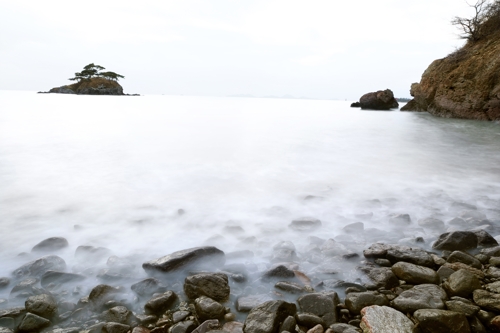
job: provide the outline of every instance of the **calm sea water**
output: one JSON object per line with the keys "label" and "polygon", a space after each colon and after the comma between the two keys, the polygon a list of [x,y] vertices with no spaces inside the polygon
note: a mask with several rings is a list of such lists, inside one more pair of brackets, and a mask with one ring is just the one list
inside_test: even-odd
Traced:
{"label": "calm sea water", "polygon": [[[134,256],[140,262],[190,247],[209,244],[228,252],[247,249],[255,252],[254,262],[264,261],[271,255],[273,245],[281,241],[293,241],[299,255],[309,245],[308,235],[351,242],[360,250],[373,241],[398,239],[420,235],[429,240],[437,237],[418,227],[418,219],[433,216],[446,221],[458,214],[450,208],[454,202],[466,202],[474,205],[492,221],[500,219],[500,127],[498,123],[435,118],[425,113],[366,111],[350,108],[348,101],[298,100],[171,96],[115,97],[60,95],[2,91],[0,95],[0,245],[0,274],[5,276],[31,256],[18,257],[46,237],[60,236],[68,238],[71,247],[60,255],[66,259],[70,270],[75,248],[80,245],[105,246],[119,256]],[[391,230],[386,217],[393,213],[408,213],[413,221],[410,227],[383,235],[378,233],[343,236],[342,226],[362,219],[368,229]],[[311,216],[322,221],[322,228],[310,233],[296,233],[288,228],[291,220]]]}

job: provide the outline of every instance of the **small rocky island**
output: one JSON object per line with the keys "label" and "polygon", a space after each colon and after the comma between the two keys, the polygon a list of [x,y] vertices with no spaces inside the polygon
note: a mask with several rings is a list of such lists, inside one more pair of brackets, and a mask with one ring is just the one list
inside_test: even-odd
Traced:
{"label": "small rocky island", "polygon": [[[104,67],[92,63],[85,66],[81,72],[77,72],[74,77],[68,80],[77,81],[76,83],[69,85],[64,85],[50,89],[47,93],[77,94],[82,95],[126,95],[130,96],[129,94],[124,94],[122,86],[118,82],[118,78],[124,78],[124,76],[110,71],[105,71]],[[138,94],[133,94],[132,96],[138,96]]]}
{"label": "small rocky island", "polygon": [[389,89],[384,90],[380,90],[375,92],[370,92],[365,94],[360,98],[359,102],[352,103],[350,107],[359,107],[365,110],[388,110],[396,108],[396,109],[400,106],[395,98],[393,92]]}

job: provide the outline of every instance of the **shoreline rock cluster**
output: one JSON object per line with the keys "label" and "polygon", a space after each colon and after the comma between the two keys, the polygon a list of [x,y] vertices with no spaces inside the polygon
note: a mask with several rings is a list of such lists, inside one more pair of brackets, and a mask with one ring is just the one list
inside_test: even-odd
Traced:
{"label": "shoreline rock cluster", "polygon": [[[344,281],[328,279],[334,272],[301,271],[295,261],[296,253],[291,242],[282,242],[273,248],[277,259],[267,268],[259,270],[244,264],[227,264],[225,252],[212,246],[187,249],[145,262],[142,266],[148,277],[133,281],[129,288],[123,286],[131,263],[112,255],[106,260],[109,269],[98,274],[99,282],[87,293],[82,285],[97,282],[89,281],[86,269],[79,273],[67,273],[65,260],[54,254],[68,246],[66,239],[59,237],[48,238],[32,248],[34,253],[46,254],[15,269],[10,277],[0,278],[0,289],[10,288],[10,298],[0,300],[0,332],[106,333],[204,333],[210,331],[217,333],[272,333],[437,332],[500,332],[500,246],[488,232],[478,229],[470,231],[459,230],[442,233],[433,244],[431,252],[420,247],[397,244],[374,243],[363,251],[363,259],[355,255],[343,255],[339,260],[354,261],[357,271],[362,275],[362,280]],[[74,255],[91,261],[99,256],[110,256],[106,249],[80,245]],[[319,220],[304,220],[303,228],[317,227]],[[433,227],[440,227],[439,221],[421,221],[421,225],[433,223]],[[302,224],[299,219],[291,224],[294,229]],[[393,217],[395,222],[406,219],[403,215]]]}
{"label": "shoreline rock cluster", "polygon": [[351,104],[351,107],[359,107],[364,110],[383,110],[387,111],[391,109],[396,109],[400,106],[398,102],[395,98],[393,92],[389,89],[381,90],[374,92],[367,93],[362,96],[359,101]]}
{"label": "shoreline rock cluster", "polygon": [[104,78],[100,77],[95,77],[90,79],[81,81],[70,85],[65,85],[58,87],[53,88],[46,92],[37,92],[40,93],[52,93],[65,94],[88,95],[105,95],[128,96],[141,96],[138,94],[124,94],[122,86],[118,82]]}

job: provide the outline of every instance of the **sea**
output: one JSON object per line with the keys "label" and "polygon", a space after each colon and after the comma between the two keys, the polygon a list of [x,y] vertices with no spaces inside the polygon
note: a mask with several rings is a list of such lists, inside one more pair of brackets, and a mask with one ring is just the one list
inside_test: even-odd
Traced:
{"label": "sea", "polygon": [[[494,122],[438,118],[426,113],[391,111],[367,111],[349,107],[352,101],[155,95],[135,96],[83,96],[0,90],[0,276],[9,277],[14,269],[38,256],[30,251],[39,242],[50,237],[65,237],[70,245],[57,254],[66,261],[68,271],[80,271],[73,257],[78,246],[85,245],[108,248],[114,256],[128,259],[137,265],[136,276],[145,276],[141,263],[190,247],[215,246],[227,253],[247,253],[238,262],[251,265],[261,272],[267,268],[279,246],[293,248],[298,268],[305,271],[318,264],[310,254],[322,242],[328,241],[347,253],[356,253],[362,261],[362,251],[374,242],[417,245],[429,250],[440,233],[420,227],[419,221],[431,216],[444,222],[446,231],[457,229],[447,221],[472,210],[476,220],[471,228],[482,228],[499,237],[500,222],[500,123]],[[297,231],[290,227],[295,220],[320,220],[321,227]],[[342,279],[355,278],[355,269],[338,261]],[[408,214],[408,224],[393,226],[390,219],[399,214]],[[357,222],[363,222],[354,234],[343,227]]]}

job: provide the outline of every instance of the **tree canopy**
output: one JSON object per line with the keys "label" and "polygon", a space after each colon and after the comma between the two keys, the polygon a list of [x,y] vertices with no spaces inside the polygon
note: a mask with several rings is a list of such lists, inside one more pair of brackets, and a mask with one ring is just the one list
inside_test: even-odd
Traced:
{"label": "tree canopy", "polygon": [[81,72],[76,72],[74,77],[73,77],[68,80],[81,82],[82,81],[87,81],[95,77],[101,77],[110,80],[117,81],[121,78],[125,78],[124,76],[110,71],[103,72],[105,69],[105,67],[98,65],[93,64],[95,63],[91,63],[86,65]]}

